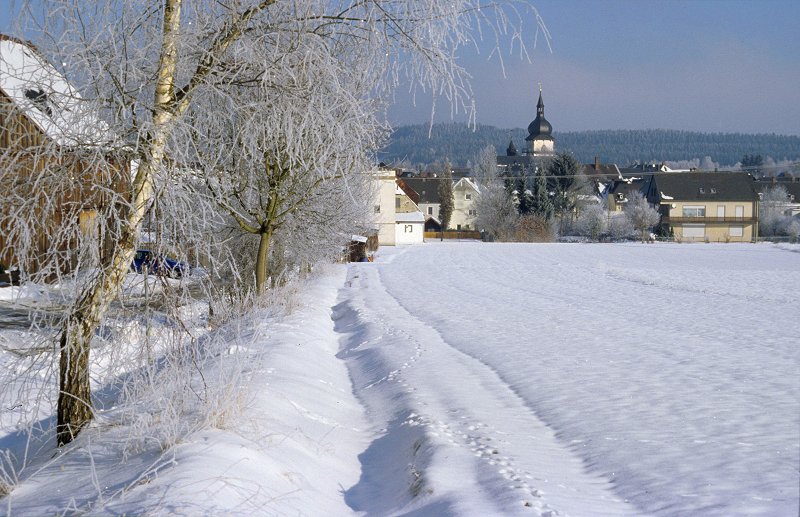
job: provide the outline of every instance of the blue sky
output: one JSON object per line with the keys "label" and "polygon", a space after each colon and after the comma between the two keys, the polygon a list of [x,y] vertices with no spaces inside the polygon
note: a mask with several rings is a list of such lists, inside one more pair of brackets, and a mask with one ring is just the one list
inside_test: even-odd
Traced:
{"label": "blue sky", "polygon": [[[505,80],[497,63],[468,52],[462,58],[472,72],[478,122],[503,127],[526,127],[535,116],[539,81],[542,85],[547,117],[556,130],[667,128],[711,132],[744,132],[800,134],[800,2],[795,0],[552,0],[533,1],[552,35],[552,54],[541,40],[532,53],[532,62],[507,58]],[[412,110],[407,104],[394,107],[391,114],[396,123],[424,122],[430,118],[429,104]],[[449,110],[442,106],[440,120],[450,119]]]}
{"label": "blue sky", "polygon": [[[552,54],[540,38],[538,47],[532,49],[534,31],[530,31],[527,42],[532,62],[506,55],[506,78],[496,60],[487,60],[488,52],[463,51],[461,59],[472,75],[478,122],[503,127],[526,127],[535,115],[539,81],[543,86],[546,115],[556,131],[596,129],[633,129],[660,128],[704,131],[800,134],[800,0],[530,0],[539,11],[552,36]],[[394,124],[428,122],[431,105],[421,102],[414,108],[402,93],[389,115]],[[12,16],[8,7],[20,2],[12,0],[0,0],[0,31],[8,32]],[[450,120],[450,108],[441,103],[437,120]],[[458,114],[453,120],[462,121],[466,118]]]}

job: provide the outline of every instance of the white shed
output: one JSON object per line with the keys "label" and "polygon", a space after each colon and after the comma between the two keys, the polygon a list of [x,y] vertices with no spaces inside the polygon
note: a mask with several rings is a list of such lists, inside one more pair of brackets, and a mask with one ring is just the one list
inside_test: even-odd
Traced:
{"label": "white shed", "polygon": [[395,240],[397,245],[408,244],[419,244],[423,243],[424,237],[424,226],[425,218],[422,212],[396,213],[396,227]]}

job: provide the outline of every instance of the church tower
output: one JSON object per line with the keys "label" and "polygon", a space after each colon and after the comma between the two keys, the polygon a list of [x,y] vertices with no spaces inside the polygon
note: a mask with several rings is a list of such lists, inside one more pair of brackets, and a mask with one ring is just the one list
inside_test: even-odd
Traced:
{"label": "church tower", "polygon": [[550,156],[554,155],[555,149],[555,141],[551,134],[552,132],[552,127],[549,122],[545,119],[544,112],[544,105],[542,97],[542,89],[540,83],[539,90],[539,99],[537,105],[537,116],[528,127],[529,136],[525,138],[529,145],[529,154],[536,156]]}

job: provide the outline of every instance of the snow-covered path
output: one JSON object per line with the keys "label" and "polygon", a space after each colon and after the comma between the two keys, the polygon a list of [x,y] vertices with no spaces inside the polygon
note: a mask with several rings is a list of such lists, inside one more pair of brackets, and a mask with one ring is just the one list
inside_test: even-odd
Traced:
{"label": "snow-covered path", "polygon": [[334,315],[337,330],[345,335],[341,357],[349,362],[355,390],[376,425],[379,438],[361,455],[362,479],[346,492],[346,502],[354,509],[374,516],[415,510],[425,515],[627,515],[638,513],[613,494],[611,485],[600,476],[586,473],[578,456],[562,445],[525,403],[488,365],[454,348],[444,340],[437,330],[403,308],[381,283],[382,266],[353,265]]}
{"label": "snow-covered path", "polygon": [[355,390],[374,422],[386,429],[362,456],[362,480],[345,493],[350,507],[377,515],[400,509],[466,515],[545,513],[581,515],[653,513],[663,515],[793,515],[797,513],[800,394],[798,377],[797,318],[793,294],[800,283],[800,253],[765,245],[487,245],[476,243],[432,243],[421,247],[384,250],[378,263],[354,265],[335,311],[338,332],[344,332],[342,357],[348,361]]}
{"label": "snow-covered path", "polygon": [[[237,394],[230,413],[164,447],[159,437],[171,431],[175,417],[151,428],[94,424],[54,456],[52,429],[36,439],[25,469],[5,470],[11,492],[0,500],[0,515],[51,515],[81,513],[96,515],[386,515],[449,516],[522,515],[797,516],[800,493],[800,354],[796,295],[800,280],[800,247],[763,245],[616,245],[429,243],[422,246],[381,249],[377,263],[338,265],[306,285],[291,302],[295,310],[288,315],[257,310],[222,333],[202,374],[210,389]],[[22,458],[29,445],[9,410],[0,414],[0,453]],[[0,331],[0,390],[16,379],[12,354],[25,339],[18,330]],[[138,341],[132,337],[108,344],[136,349]],[[154,396],[171,396],[167,386],[154,385]],[[188,397],[183,415],[193,410],[196,398]]]}

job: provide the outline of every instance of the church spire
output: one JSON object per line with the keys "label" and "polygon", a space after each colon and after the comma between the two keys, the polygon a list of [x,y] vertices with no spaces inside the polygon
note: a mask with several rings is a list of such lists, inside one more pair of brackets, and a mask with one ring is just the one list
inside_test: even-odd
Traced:
{"label": "church spire", "polygon": [[540,117],[544,117],[544,104],[542,96],[542,86],[540,81],[539,86],[539,97],[537,105],[537,116]]}
{"label": "church spire", "polygon": [[532,121],[528,127],[529,136],[525,139],[530,145],[530,152],[535,155],[553,154],[554,150],[554,140],[552,136],[552,127],[546,119],[544,115],[544,105],[542,93],[542,86],[539,82],[539,96],[537,106],[537,113],[536,118]]}

